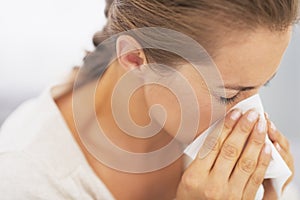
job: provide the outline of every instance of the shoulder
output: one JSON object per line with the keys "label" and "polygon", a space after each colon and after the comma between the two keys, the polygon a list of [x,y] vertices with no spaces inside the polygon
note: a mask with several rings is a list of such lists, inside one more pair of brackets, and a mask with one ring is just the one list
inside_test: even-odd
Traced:
{"label": "shoulder", "polygon": [[10,115],[0,130],[0,189],[1,199],[85,199],[114,199],[109,191],[101,180],[92,171],[78,145],[72,135],[49,93],[47,93],[24,103]]}
{"label": "shoulder", "polygon": [[[77,68],[72,68],[74,69],[62,78],[57,80],[53,83],[49,85],[41,92],[39,96],[30,99],[24,102],[15,109],[7,118],[2,125],[2,127],[0,123],[0,152],[8,150],[14,150],[22,148],[32,141],[37,134],[44,130],[48,130],[48,127],[56,123],[64,123],[56,106],[53,98],[63,95],[72,89],[73,82],[79,69]],[[10,148],[7,148],[7,143],[9,143]]]}
{"label": "shoulder", "polygon": [[44,121],[49,117],[47,113],[42,113],[48,108],[42,94],[39,97],[28,100],[20,105],[4,122],[0,130],[0,189],[1,199],[33,199],[45,197],[45,193],[48,193],[49,197],[61,199],[62,193],[58,190],[54,189],[53,184],[54,180],[49,174],[43,163],[35,156],[38,151],[30,150],[28,149],[31,148],[36,149],[39,139],[44,134],[46,129]]}
{"label": "shoulder", "polygon": [[[81,152],[76,145],[65,122],[55,104],[50,92],[51,88],[47,88],[39,97],[29,100],[18,107],[6,120],[0,130],[0,155],[6,155],[3,157],[8,157],[13,156],[10,159],[16,158],[15,155],[22,155],[22,159],[34,158],[32,159],[37,160],[44,165],[44,170],[47,170],[52,173],[59,174],[62,176],[70,170],[68,167],[72,167],[74,168],[82,161],[82,157],[80,157]],[[64,165],[60,164],[64,162],[68,162]],[[68,148],[68,152],[64,150]]]}
{"label": "shoulder", "polygon": [[29,156],[24,153],[20,152],[12,152],[8,153],[0,153],[0,189],[1,199],[35,199],[39,198],[48,199],[54,198],[58,199],[62,199],[66,195],[53,186],[55,185],[53,181],[49,175],[43,171],[43,169]]}
{"label": "shoulder", "polygon": [[57,83],[48,86],[41,92],[39,96],[28,100],[24,102],[15,109],[8,117],[0,128],[0,152],[5,152],[23,150],[30,146],[34,143],[36,144],[42,142],[36,140],[46,137],[54,137],[56,132],[66,132],[66,126],[63,118],[55,103],[53,98],[54,94],[58,94],[68,89],[70,85],[66,83],[62,84],[57,84]]}
{"label": "shoulder", "polygon": [[28,125],[32,123],[32,120],[34,120],[36,116],[31,115],[30,113],[33,113],[37,104],[38,103],[36,99],[30,99],[20,105],[15,111],[11,113],[7,119],[4,122],[0,129],[0,152],[3,152],[22,148],[27,143],[32,139],[33,135],[29,135],[24,133],[29,127]]}
{"label": "shoulder", "polygon": [[[73,137],[54,100],[51,91],[54,87],[49,88],[38,97],[30,100],[24,103],[11,114],[4,123],[0,131],[0,188],[1,200],[4,199],[114,199],[104,184],[94,173],[85,158],[83,153]],[[57,88],[60,94],[62,88]]]}

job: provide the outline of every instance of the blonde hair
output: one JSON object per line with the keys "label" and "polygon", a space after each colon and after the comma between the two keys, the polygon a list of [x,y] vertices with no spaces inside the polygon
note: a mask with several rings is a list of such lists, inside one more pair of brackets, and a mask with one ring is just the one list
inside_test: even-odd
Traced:
{"label": "blonde hair", "polygon": [[[159,27],[171,29],[180,32],[189,36],[201,44],[210,54],[213,58],[217,54],[217,50],[226,43],[226,38],[223,34],[250,32],[260,27],[266,28],[274,32],[281,32],[285,31],[299,20],[299,4],[298,0],[113,0],[106,0],[106,6],[105,13],[108,21],[101,31],[95,34],[93,40],[95,47],[106,39],[115,34],[137,28],[150,27]],[[149,49],[144,49],[148,61],[161,63],[171,65],[181,59],[175,54],[161,50]],[[98,76],[107,63],[101,63],[101,58],[98,58],[99,62],[86,70],[87,79],[91,79]],[[140,42],[143,38],[135,38]],[[103,53],[105,57],[110,55]],[[88,60],[89,54],[85,60]],[[93,55],[93,52],[88,53]]]}

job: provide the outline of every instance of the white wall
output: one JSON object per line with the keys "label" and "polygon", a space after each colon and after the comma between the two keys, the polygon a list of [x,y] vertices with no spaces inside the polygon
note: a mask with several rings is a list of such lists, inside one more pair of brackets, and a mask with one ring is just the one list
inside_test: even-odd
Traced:
{"label": "white wall", "polygon": [[3,1],[0,1],[0,125],[3,120],[16,106],[26,99],[38,94],[46,85],[51,83],[55,79],[68,71],[72,66],[80,64],[84,55],[84,49],[92,49],[92,37],[95,32],[101,29],[104,23],[104,0],[21,0],[15,0]]}
{"label": "white wall", "polygon": [[289,140],[291,144],[291,149],[294,155],[296,168],[295,181],[297,184],[300,192],[300,122],[300,25],[297,25],[294,30],[292,39],[290,44],[288,48],[282,61],[281,66],[276,77],[271,83],[269,87],[263,89],[261,93],[266,111],[269,113],[270,117],[275,123],[278,129],[282,131],[286,136]]}
{"label": "white wall", "polygon": [[269,86],[262,91],[262,94],[266,108],[278,126],[279,126],[285,130],[289,136],[297,136],[300,140],[300,134],[298,130],[300,122],[300,118],[298,114],[300,111],[300,105],[299,107],[300,99],[300,27],[299,25],[295,27],[293,32],[293,36],[290,44],[286,52],[282,61],[281,66],[276,76]]}
{"label": "white wall", "polygon": [[92,48],[92,36],[96,31],[101,29],[104,22],[104,0],[28,0],[24,1],[20,0],[11,0],[7,1],[0,1],[0,92],[13,92],[12,89],[21,91],[29,89],[36,90],[40,90],[52,80],[63,72],[69,69],[74,65],[80,64],[84,54],[84,50]]}

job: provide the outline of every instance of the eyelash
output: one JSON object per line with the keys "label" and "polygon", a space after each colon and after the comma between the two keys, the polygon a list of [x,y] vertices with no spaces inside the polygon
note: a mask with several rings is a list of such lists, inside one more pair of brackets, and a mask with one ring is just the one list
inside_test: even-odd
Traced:
{"label": "eyelash", "polygon": [[[218,98],[221,103],[224,104],[228,105],[232,104],[237,100],[239,96],[241,91],[239,92],[234,96],[230,98],[220,97]],[[264,83],[264,87],[268,87],[270,85],[270,81],[268,81],[265,85]]]}
{"label": "eyelash", "polygon": [[238,93],[234,96],[230,98],[220,97],[219,96],[219,101],[223,104],[229,105],[232,104],[238,99],[240,92]]}

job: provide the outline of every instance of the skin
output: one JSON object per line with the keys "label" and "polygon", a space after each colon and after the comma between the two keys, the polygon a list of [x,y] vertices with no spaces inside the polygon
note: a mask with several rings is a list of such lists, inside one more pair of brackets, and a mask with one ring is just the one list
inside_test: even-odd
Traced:
{"label": "skin", "polygon": [[[80,140],[75,128],[72,112],[72,94],[69,93],[55,100],[70,129],[72,134],[79,145],[97,176],[102,180],[117,199],[175,199],[234,199],[253,199],[258,187],[263,181],[264,174],[270,160],[270,153],[264,143],[264,138],[267,133],[271,136],[271,140],[281,146],[280,152],[292,168],[292,160],[287,141],[279,131],[271,130],[271,121],[268,121],[267,128],[262,130],[257,128],[266,126],[260,123],[258,117],[250,122],[247,116],[252,115],[250,110],[244,115],[234,115],[239,117],[233,120],[232,113],[228,114],[224,120],[225,125],[219,138],[212,138],[212,141],[216,141],[218,145],[204,145],[210,152],[207,157],[194,160],[184,172],[183,167],[183,156],[165,168],[153,172],[141,174],[132,174],[114,170],[104,165],[94,158],[86,149]],[[97,117],[108,137],[117,145],[126,150],[134,152],[147,152],[159,149],[171,141],[176,134],[180,120],[180,108],[175,96],[167,89],[155,84],[142,87],[133,94],[130,100],[129,108],[132,119],[140,126],[146,126],[150,121],[148,114],[150,105],[161,104],[166,110],[168,117],[163,129],[156,135],[145,140],[128,136],[114,122],[110,105],[113,88],[122,75],[133,69],[142,70],[140,66],[146,63],[146,58],[138,43],[134,39],[127,36],[120,36],[117,42],[117,49],[118,59],[110,65],[100,82],[95,95],[95,105]],[[251,89],[243,91],[225,88],[226,96],[232,97],[239,93],[238,97],[235,102],[226,105],[226,111],[240,101],[257,93],[266,82],[273,77],[277,70],[285,50],[290,40],[290,29],[282,33],[271,32],[259,27],[254,33],[240,34],[221,49],[218,55],[214,60],[226,86],[233,86],[252,87]],[[200,113],[202,117],[197,132],[199,134],[208,128],[211,116],[211,105],[209,89],[203,83],[204,79],[188,64],[184,64],[179,70],[196,92]],[[274,199],[274,191],[268,181],[264,181],[266,199]],[[214,96],[213,101],[218,102],[219,97]],[[250,165],[243,164],[245,160],[250,161]]]}

